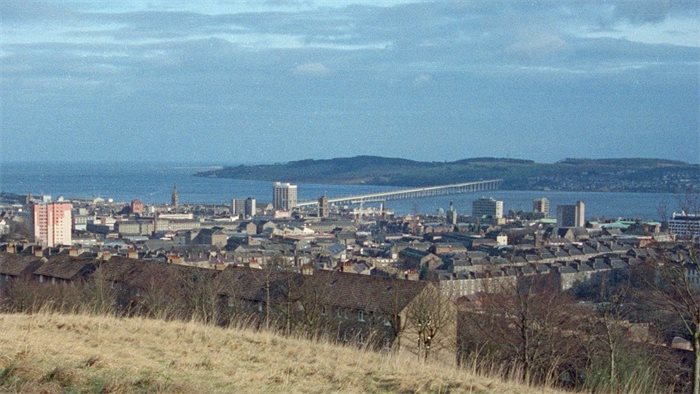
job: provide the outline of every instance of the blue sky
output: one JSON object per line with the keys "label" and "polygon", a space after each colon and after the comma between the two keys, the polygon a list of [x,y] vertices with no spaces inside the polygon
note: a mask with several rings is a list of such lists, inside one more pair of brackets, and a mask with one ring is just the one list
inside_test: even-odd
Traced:
{"label": "blue sky", "polygon": [[680,0],[583,1],[369,1],[262,0],[214,1],[0,1],[0,154],[3,161],[56,160],[270,162],[367,154],[440,161],[479,156],[517,157],[549,163],[567,157],[657,157],[700,163],[699,93],[700,25],[697,2]]}

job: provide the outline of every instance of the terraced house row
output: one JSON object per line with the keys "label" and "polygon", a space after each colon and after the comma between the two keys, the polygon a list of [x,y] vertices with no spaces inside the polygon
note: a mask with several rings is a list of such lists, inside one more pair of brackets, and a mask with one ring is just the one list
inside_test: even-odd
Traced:
{"label": "terraced house row", "polygon": [[114,292],[117,306],[127,313],[153,308],[153,302],[171,302],[176,299],[183,303],[198,302],[203,309],[210,308],[207,316],[220,324],[243,322],[257,326],[270,325],[283,329],[297,330],[326,335],[344,342],[353,342],[381,347],[392,346],[399,337],[410,331],[409,315],[413,304],[439,294],[432,283],[421,281],[411,281],[312,269],[307,265],[299,272],[290,272],[271,267],[263,269],[230,265],[218,270],[141,260],[119,256],[71,255],[65,252],[47,257],[39,257],[31,253],[21,254],[0,252],[0,288],[11,286],[13,282],[31,282],[43,286],[66,286],[77,285],[92,280],[101,280]]}

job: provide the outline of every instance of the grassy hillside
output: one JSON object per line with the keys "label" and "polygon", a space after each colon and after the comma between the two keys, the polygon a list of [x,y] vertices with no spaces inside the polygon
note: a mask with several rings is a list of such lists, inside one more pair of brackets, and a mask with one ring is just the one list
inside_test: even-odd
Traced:
{"label": "grassy hillside", "polygon": [[522,393],[543,391],[476,375],[444,365],[419,362],[409,354],[382,354],[329,344],[312,342],[242,329],[225,329],[192,323],[79,315],[37,314],[0,314],[0,391],[41,392],[361,392],[465,392]]}
{"label": "grassy hillside", "polygon": [[363,184],[397,186],[426,186],[496,178],[504,179],[502,188],[513,190],[549,190],[665,192],[685,192],[688,187],[696,187],[700,182],[700,165],[668,160],[639,158],[621,159],[568,159],[555,163],[538,163],[528,160],[500,158],[474,158],[448,162],[421,162],[411,160],[370,156],[356,156],[358,157],[294,161],[287,163],[230,167],[197,173],[197,176],[274,181],[279,180],[306,183],[347,184]]}

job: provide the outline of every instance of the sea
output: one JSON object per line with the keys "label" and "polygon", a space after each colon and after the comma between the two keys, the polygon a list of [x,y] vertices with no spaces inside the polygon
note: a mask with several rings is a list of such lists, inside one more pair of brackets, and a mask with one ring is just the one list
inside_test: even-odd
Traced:
{"label": "sea", "polygon": [[[211,163],[138,162],[6,162],[0,164],[0,191],[19,194],[50,195],[55,199],[59,197],[85,199],[99,197],[116,201],[129,201],[139,199],[148,204],[169,202],[173,184],[177,187],[182,204],[230,204],[231,198],[246,198],[252,196],[262,203],[271,201],[272,182],[202,177],[193,176],[195,172],[222,167]],[[556,205],[574,203],[580,200],[585,203],[587,219],[603,218],[612,219],[616,218],[658,220],[671,213],[681,200],[681,196],[667,193],[585,192],[555,191],[518,191],[496,190],[455,195],[385,202],[385,207],[400,215],[416,213],[434,214],[441,210],[446,210],[451,201],[459,214],[470,214],[472,201],[481,197],[491,197],[504,201],[504,211],[515,210],[532,211],[532,199],[543,197],[549,198],[551,213],[556,212]],[[367,185],[343,185],[298,183],[298,200],[314,200],[325,194],[330,198],[356,195],[402,189],[398,187]]]}

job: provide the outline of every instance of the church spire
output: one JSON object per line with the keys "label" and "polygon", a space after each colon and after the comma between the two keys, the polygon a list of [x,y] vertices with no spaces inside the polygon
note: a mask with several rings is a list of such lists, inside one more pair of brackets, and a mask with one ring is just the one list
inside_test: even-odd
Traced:
{"label": "church spire", "polygon": [[171,204],[174,208],[178,208],[179,206],[179,195],[175,184],[173,184],[173,187],[171,197]]}

